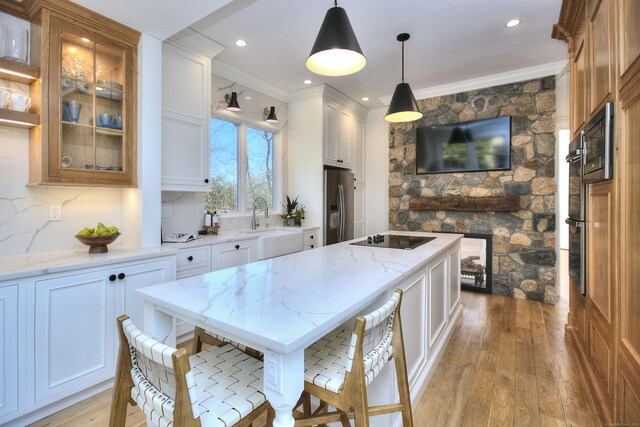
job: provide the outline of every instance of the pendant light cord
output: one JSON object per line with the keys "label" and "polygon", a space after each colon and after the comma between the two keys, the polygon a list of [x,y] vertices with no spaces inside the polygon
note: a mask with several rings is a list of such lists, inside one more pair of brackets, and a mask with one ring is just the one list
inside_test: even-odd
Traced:
{"label": "pendant light cord", "polygon": [[337,7],[337,0],[334,0],[334,7]]}
{"label": "pendant light cord", "polygon": [[402,41],[402,83],[404,83],[404,41]]}

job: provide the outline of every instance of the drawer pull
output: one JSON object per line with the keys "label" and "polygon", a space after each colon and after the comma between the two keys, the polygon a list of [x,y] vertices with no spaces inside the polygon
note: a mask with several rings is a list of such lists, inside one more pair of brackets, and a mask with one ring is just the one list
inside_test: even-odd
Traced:
{"label": "drawer pull", "polygon": [[116,280],[116,276],[115,274],[111,274],[108,279],[112,282]]}
{"label": "drawer pull", "polygon": [[310,244],[310,248],[313,249],[314,247],[313,243],[311,246]]}
{"label": "drawer pull", "polygon": [[189,261],[193,261],[193,256],[188,256],[187,259]]}
{"label": "drawer pull", "polygon": [[315,237],[312,235],[310,235],[310,239],[313,239]]}
{"label": "drawer pull", "polygon": [[235,245],[235,249],[239,249],[240,247],[240,245]]}
{"label": "drawer pull", "polygon": [[119,280],[123,280],[126,276],[124,272],[123,274],[122,272],[118,274],[118,278]]}
{"label": "drawer pull", "polygon": [[205,184],[206,183],[209,183],[209,179],[204,179]]}

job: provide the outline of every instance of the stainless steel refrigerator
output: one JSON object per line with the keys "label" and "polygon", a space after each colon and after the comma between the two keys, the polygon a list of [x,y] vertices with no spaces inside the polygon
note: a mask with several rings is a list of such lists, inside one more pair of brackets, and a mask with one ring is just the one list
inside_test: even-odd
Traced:
{"label": "stainless steel refrigerator", "polygon": [[324,179],[324,192],[325,196],[324,201],[324,244],[327,245],[354,239],[354,177],[353,173],[346,171],[334,170],[326,169]]}

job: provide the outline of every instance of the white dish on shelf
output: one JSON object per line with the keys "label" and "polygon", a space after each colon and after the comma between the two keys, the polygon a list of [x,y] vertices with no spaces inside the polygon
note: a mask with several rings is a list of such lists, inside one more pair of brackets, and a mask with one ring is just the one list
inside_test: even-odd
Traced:
{"label": "white dish on shelf", "polygon": [[102,97],[103,98],[110,99],[118,101],[121,101],[123,96],[121,92],[113,91],[113,90],[96,87],[96,96]]}

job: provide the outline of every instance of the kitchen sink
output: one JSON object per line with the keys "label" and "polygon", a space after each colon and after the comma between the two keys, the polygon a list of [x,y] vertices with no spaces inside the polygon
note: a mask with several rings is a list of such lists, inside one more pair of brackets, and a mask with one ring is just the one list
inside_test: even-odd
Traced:
{"label": "kitchen sink", "polygon": [[257,235],[256,244],[256,260],[262,260],[292,253],[302,251],[303,247],[303,235],[302,230],[298,229],[275,228],[267,229],[244,231],[248,234]]}

